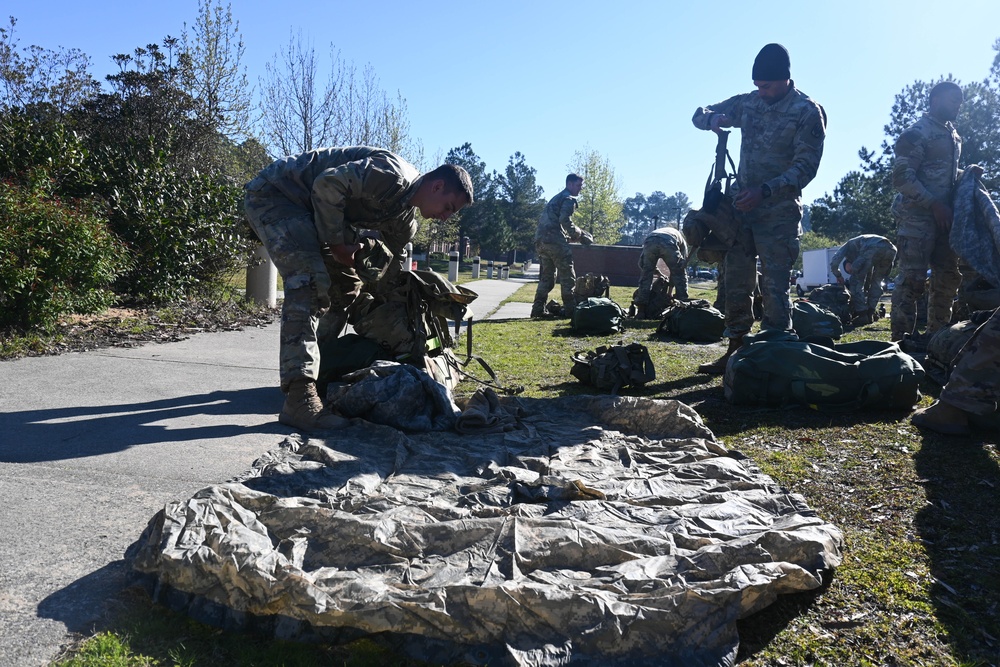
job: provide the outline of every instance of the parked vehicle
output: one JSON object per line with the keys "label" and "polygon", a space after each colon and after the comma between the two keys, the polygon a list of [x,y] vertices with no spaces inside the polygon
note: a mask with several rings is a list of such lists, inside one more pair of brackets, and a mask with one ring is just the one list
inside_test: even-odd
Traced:
{"label": "parked vehicle", "polygon": [[800,297],[813,288],[837,282],[836,277],[830,272],[829,265],[834,254],[839,250],[839,246],[831,248],[803,251],[803,264],[802,275],[796,279],[795,286],[796,292]]}

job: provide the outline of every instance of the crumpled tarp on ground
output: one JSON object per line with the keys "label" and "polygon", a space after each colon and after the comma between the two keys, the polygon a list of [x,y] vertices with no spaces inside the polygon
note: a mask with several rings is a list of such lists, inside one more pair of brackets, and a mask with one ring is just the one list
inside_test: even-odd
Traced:
{"label": "crumpled tarp on ground", "polygon": [[739,647],[736,620],[760,610],[781,594],[820,587],[823,572],[841,563],[841,533],[742,457],[727,455],[693,410],[676,401],[604,396],[525,401],[524,429],[474,437],[442,432],[408,435],[389,427],[358,423],[325,439],[290,440],[255,463],[254,469],[240,480],[209,487],[157,514],[128,556],[157,599],[216,625],[268,632],[279,637],[341,641],[376,632],[415,658],[442,663],[536,666],[563,665],[732,665]]}

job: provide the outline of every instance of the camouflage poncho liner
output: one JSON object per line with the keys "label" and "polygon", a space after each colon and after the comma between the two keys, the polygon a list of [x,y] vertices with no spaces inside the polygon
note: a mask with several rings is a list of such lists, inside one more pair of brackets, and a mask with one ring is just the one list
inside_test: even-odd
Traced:
{"label": "camouflage poncho liner", "polygon": [[534,666],[565,665],[733,665],[738,648],[737,620],[770,605],[777,595],[820,587],[823,572],[841,563],[842,533],[738,454],[729,455],[692,409],[677,401],[605,396],[523,401],[523,428],[507,433],[473,437],[441,432],[413,435],[360,421],[326,439],[288,439],[239,480],[207,488],[158,512],[128,556],[157,599],[212,624],[269,633],[279,638],[344,641],[375,632],[415,658],[440,663]]}

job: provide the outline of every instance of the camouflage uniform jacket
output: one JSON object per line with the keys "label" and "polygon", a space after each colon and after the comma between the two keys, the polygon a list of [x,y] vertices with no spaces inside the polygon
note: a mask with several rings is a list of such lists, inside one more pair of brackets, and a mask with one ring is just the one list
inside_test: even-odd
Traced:
{"label": "camouflage uniform jacket", "polygon": [[866,234],[855,237],[844,243],[842,247],[837,251],[831,259],[830,266],[830,270],[836,278],[842,277],[840,270],[840,266],[841,262],[846,261],[854,264],[860,256],[873,253],[876,248],[881,245],[890,243],[886,238],[878,235],[870,234]]}
{"label": "camouflage uniform jacket", "polygon": [[663,227],[652,230],[647,236],[647,240],[651,237],[664,237],[663,240],[678,246],[686,247],[687,243],[682,233],[678,230],[672,227]]}
{"label": "camouflage uniform jacket", "polygon": [[272,185],[293,203],[312,212],[320,243],[334,245],[357,242],[357,229],[377,230],[391,250],[398,256],[416,232],[415,208],[408,203],[419,185],[420,174],[414,167],[393,153],[382,149],[361,146],[357,147],[324,148],[277,160],[263,170],[258,177]]}
{"label": "camouflage uniform jacket", "polygon": [[951,122],[942,122],[926,112],[920,119],[901,134],[895,144],[895,159],[892,172],[893,187],[902,195],[903,210],[928,209],[935,200],[949,205],[954,185],[960,173],[958,166],[961,154],[962,140]]}
{"label": "camouflage uniform jacket", "polygon": [[802,189],[815,177],[822,156],[827,118],[824,108],[794,87],[794,81],[785,97],[773,104],[768,104],[755,92],[737,95],[717,104],[697,109],[692,119],[693,125],[703,130],[711,130],[711,115],[722,113],[729,117],[735,127],[741,128],[741,147],[737,181],[744,187],[758,187],[767,183],[773,195],[763,201],[760,208],[767,208],[780,202],[792,200],[799,201]]}
{"label": "camouflage uniform jacket", "polygon": [[572,217],[576,210],[578,203],[578,198],[570,194],[569,189],[565,189],[549,200],[544,208],[537,227],[535,238],[536,242],[565,244],[579,236],[579,230],[573,225]]}

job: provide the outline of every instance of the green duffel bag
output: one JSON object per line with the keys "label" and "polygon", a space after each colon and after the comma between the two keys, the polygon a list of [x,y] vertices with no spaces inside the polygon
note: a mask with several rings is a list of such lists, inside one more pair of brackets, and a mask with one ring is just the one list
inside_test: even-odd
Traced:
{"label": "green duffel bag", "polygon": [[590,297],[577,304],[573,312],[571,320],[571,326],[575,333],[582,335],[601,335],[620,332],[624,329],[623,322],[626,313],[618,304],[609,298],[597,297]]}
{"label": "green duffel bag", "polygon": [[722,338],[725,328],[725,319],[723,314],[704,299],[696,299],[687,301],[676,301],[664,311],[661,321],[657,329],[657,333],[673,336],[684,340],[704,342],[716,342]]}
{"label": "green duffel bag", "polygon": [[840,318],[830,310],[813,302],[804,300],[798,300],[793,303],[792,312],[792,327],[800,338],[804,339],[819,336],[832,339],[839,339],[843,333],[843,325]]}
{"label": "green duffel bag", "polygon": [[803,406],[826,411],[851,411],[859,409],[910,409],[919,398],[918,386],[925,373],[920,364],[893,343],[862,341],[828,347],[798,340],[793,335],[768,331],[766,335],[746,336],[744,346],[730,357],[724,377],[724,390],[726,398],[731,404],[774,407]]}

